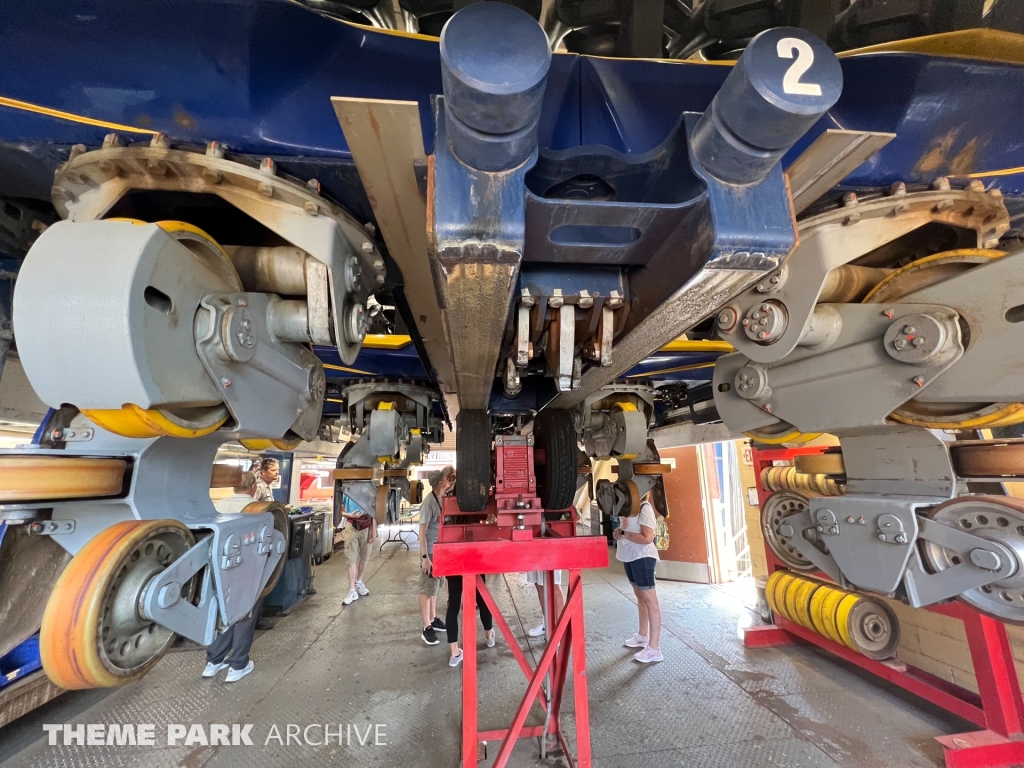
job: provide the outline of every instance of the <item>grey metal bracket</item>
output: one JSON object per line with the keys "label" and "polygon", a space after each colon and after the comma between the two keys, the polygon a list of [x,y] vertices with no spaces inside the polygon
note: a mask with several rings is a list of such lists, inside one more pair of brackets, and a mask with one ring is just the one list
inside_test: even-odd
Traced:
{"label": "grey metal bracket", "polygon": [[145,617],[204,646],[208,646],[216,636],[218,605],[217,596],[209,573],[204,573],[198,602],[194,605],[181,597],[181,589],[190,579],[209,567],[213,536],[203,539],[163,571],[153,578],[143,597],[141,611]]}
{"label": "grey metal bracket", "polygon": [[281,438],[290,429],[306,440],[315,439],[319,428],[326,381],[321,361],[305,346],[297,343],[282,343],[274,340],[267,326],[267,309],[271,299],[267,294],[256,293],[204,296],[195,321],[196,349],[205,368],[219,389],[237,425],[236,431],[240,436]]}
{"label": "grey metal bracket", "polygon": [[847,583],[840,568],[832,556],[824,553],[802,535],[804,530],[817,528],[817,524],[809,511],[788,516],[778,530],[778,535],[793,547],[805,558],[837,583],[843,585]]}
{"label": "grey metal bracket", "polygon": [[[1016,572],[1018,565],[1016,556],[1007,548],[996,542],[926,519],[920,519],[920,538],[965,555],[962,563],[935,573],[929,573],[924,569],[920,555],[916,550],[906,569],[904,584],[910,606],[919,607],[950,599],[970,590],[1007,579]],[[994,558],[985,558],[998,567],[994,569],[984,569],[975,565],[973,560],[984,560],[974,553],[978,551],[994,555]]]}
{"label": "grey metal bracket", "polygon": [[37,521],[29,524],[28,531],[30,535],[56,535],[72,533],[76,530],[76,521],[72,519],[64,519],[57,521]]}

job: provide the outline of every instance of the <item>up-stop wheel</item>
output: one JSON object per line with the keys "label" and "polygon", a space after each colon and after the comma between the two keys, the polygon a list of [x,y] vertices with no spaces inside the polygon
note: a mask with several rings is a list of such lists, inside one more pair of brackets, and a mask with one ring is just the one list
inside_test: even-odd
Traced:
{"label": "up-stop wheel", "polygon": [[[162,657],[176,637],[173,632],[140,615],[139,606],[149,581],[194,545],[192,533],[181,523],[174,520],[137,521],[129,520],[118,523],[104,530],[89,541],[70,562],[57,582],[45,609],[40,634],[40,653],[47,676],[58,686],[69,689],[118,686],[141,677]],[[191,599],[195,584],[189,583],[181,586],[183,599]]]}
{"label": "up-stop wheel", "polygon": [[538,473],[539,495],[544,508],[550,510],[566,509],[572,504],[577,487],[578,463],[579,448],[571,413],[565,410],[544,410],[539,413],[534,424],[535,448],[538,456],[543,456],[543,462],[538,460]]}

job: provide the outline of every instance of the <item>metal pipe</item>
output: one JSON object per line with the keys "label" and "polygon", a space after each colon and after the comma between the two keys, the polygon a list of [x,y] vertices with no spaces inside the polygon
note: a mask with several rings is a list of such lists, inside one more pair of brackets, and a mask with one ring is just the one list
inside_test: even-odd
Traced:
{"label": "metal pipe", "polygon": [[246,290],[260,292],[270,292],[288,296],[304,296],[307,292],[305,269],[306,260],[311,257],[302,249],[290,246],[266,247],[241,246],[233,248],[227,248],[230,258],[238,273]]}
{"label": "metal pipe", "polygon": [[798,345],[809,347],[825,347],[834,343],[842,329],[842,317],[836,308],[829,304],[818,304],[808,318],[805,324],[798,341]]}
{"label": "metal pipe", "polygon": [[308,304],[304,301],[274,299],[269,305],[267,312],[267,327],[274,339],[280,342],[295,342],[306,343],[312,341],[308,326]]}
{"label": "metal pipe", "polygon": [[820,295],[818,299],[818,303],[860,303],[873,287],[893,271],[889,269],[864,267],[846,264],[838,267],[828,272]]}

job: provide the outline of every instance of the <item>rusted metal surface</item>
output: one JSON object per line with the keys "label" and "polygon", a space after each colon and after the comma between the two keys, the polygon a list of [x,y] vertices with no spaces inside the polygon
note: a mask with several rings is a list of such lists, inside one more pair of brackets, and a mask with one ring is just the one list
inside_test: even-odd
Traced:
{"label": "rusted metal surface", "polygon": [[[0,658],[39,630],[44,610],[54,585],[72,556],[49,536],[34,536],[29,534],[28,525],[10,526],[0,544],[0,618]],[[0,723],[3,723],[3,711],[0,707]]]}
{"label": "rusted metal surface", "polygon": [[405,296],[442,392],[455,393],[456,382],[437,296],[431,288],[433,281],[428,255],[427,228],[427,206],[417,182],[415,166],[426,162],[421,126],[417,102],[333,97],[332,102],[390,255],[398,265],[405,285],[410,287]]}

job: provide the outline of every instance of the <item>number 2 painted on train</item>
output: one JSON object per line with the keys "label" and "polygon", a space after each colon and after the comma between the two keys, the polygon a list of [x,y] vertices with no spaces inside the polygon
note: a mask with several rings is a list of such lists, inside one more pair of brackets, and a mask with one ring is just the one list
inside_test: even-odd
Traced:
{"label": "number 2 painted on train", "polygon": [[815,96],[822,96],[821,86],[817,83],[801,82],[800,79],[814,63],[814,54],[810,45],[802,39],[791,37],[787,37],[779,40],[777,44],[777,53],[780,58],[792,59],[794,51],[796,52],[796,59],[786,72],[784,76],[782,85],[784,93],[789,94]]}

